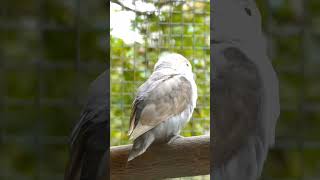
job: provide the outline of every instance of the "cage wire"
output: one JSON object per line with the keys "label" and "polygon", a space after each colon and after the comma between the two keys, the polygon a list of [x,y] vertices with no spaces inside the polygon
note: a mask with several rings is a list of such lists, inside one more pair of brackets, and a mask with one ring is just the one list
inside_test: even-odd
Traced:
{"label": "cage wire", "polygon": [[[96,2],[91,0],[90,5],[80,0],[72,1],[42,0],[24,1],[6,0],[0,7],[0,41],[4,48],[0,48],[0,138],[0,179],[39,180],[62,179],[67,158],[67,140],[73,125],[79,118],[81,106],[76,97],[84,95],[88,85],[104,68],[106,50],[104,41],[106,22],[105,6],[99,4],[90,8]],[[271,56],[280,81],[281,113],[277,128],[276,147],[271,150],[264,168],[262,180],[304,180],[319,179],[320,166],[319,107],[319,82],[318,73],[320,68],[319,59],[320,36],[319,25],[320,16],[319,12],[320,2],[316,0],[282,0],[258,0],[262,13],[264,26],[268,37]],[[143,10],[139,9],[140,1],[136,0],[130,6],[120,8],[132,12],[128,18],[134,15],[133,29],[141,33],[143,38],[137,38],[140,43],[126,43],[118,38],[112,37],[111,42],[111,120],[112,145],[128,144],[126,135],[131,104],[137,88],[147,79],[158,56],[163,51],[172,51],[180,53],[189,59],[197,76],[196,82],[200,90],[197,109],[194,113],[193,118],[183,130],[183,136],[205,134],[209,132],[209,83],[204,80],[209,78],[209,46],[207,41],[209,37],[209,1],[204,0],[176,1],[143,1],[143,3],[152,3],[155,7],[149,6]]]}
{"label": "cage wire", "polygon": [[319,120],[319,85],[319,80],[315,77],[319,75],[319,52],[320,44],[317,38],[320,34],[319,27],[320,17],[319,13],[320,2],[311,0],[280,1],[276,0],[268,0],[264,1],[258,1],[262,12],[263,23],[267,34],[269,49],[269,54],[272,60],[279,79],[280,96],[281,112],[276,131],[276,142],[275,146],[270,152],[266,163],[265,163],[262,180],[276,180],[289,179],[296,180],[319,179],[320,175],[320,140],[319,131],[320,127]]}
{"label": "cage wire", "polygon": [[[166,5],[161,5],[162,8],[158,8],[154,11],[137,16],[133,22],[133,26],[143,32],[143,43],[136,42],[132,44],[127,44],[117,37],[112,36],[111,51],[111,111],[116,114],[111,114],[111,129],[114,139],[112,139],[112,145],[118,145],[126,143],[129,119],[131,111],[131,104],[138,87],[149,77],[153,70],[153,66],[158,59],[160,53],[167,51],[180,53],[190,60],[193,65],[193,71],[197,77],[196,81],[199,91],[199,97],[196,109],[189,127],[184,128],[182,133],[187,136],[203,134],[208,134],[209,132],[210,86],[209,31],[209,7],[198,11],[195,6],[198,2],[200,6],[209,6],[209,1],[164,1]],[[149,14],[154,14],[158,16],[155,20],[148,20],[148,16],[153,16]],[[186,10],[182,7],[190,5],[190,9]],[[187,21],[185,16],[194,16]],[[194,22],[197,16],[199,22]],[[194,29],[201,27],[201,31]],[[144,22],[138,24],[141,19]],[[176,10],[180,7],[180,11]],[[195,127],[200,126],[200,128]]]}
{"label": "cage wire", "polygon": [[73,126],[79,119],[81,110],[84,104],[89,84],[101,73],[106,70],[106,44],[105,39],[107,16],[105,9],[98,1],[89,3],[79,0],[72,1],[52,0],[33,0],[26,2],[12,0],[3,1],[0,10],[0,40],[1,44],[0,55],[0,161],[0,180],[40,180],[63,179],[65,167],[69,156],[68,147],[68,138]]}
{"label": "cage wire", "polygon": [[[129,121],[132,103],[138,88],[151,74],[155,63],[162,52],[174,52],[182,54],[191,62],[196,79],[195,79],[198,89],[198,97],[197,106],[193,114],[191,121],[181,130],[181,135],[186,136],[190,136],[201,135],[210,133],[210,39],[210,0],[172,0],[146,1],[134,0],[132,1],[122,1],[124,4],[116,2],[111,4],[111,29],[113,22],[122,22],[121,13],[125,12],[132,15],[132,20],[129,28],[138,35],[135,41],[130,43],[126,43],[126,37],[119,36],[116,31],[116,26],[111,32],[111,124],[111,145],[115,146],[129,143],[127,134],[129,126]],[[188,179],[209,179],[209,175],[208,176],[194,177]]]}

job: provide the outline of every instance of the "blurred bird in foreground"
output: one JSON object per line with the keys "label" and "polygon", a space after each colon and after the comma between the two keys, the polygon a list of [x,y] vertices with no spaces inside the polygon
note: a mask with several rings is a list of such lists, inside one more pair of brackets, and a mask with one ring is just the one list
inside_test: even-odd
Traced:
{"label": "blurred bird in foreground", "polygon": [[145,152],[152,143],[164,143],[171,142],[180,136],[179,133],[184,124],[189,121],[196,105],[197,95],[197,88],[193,76],[191,64],[186,58],[179,54],[173,53],[163,53],[154,67],[154,71],[145,83],[140,86],[132,106],[132,113],[130,119],[129,135],[131,140],[134,140],[133,146],[128,157],[128,162]]}
{"label": "blurred bird in foreground", "polygon": [[[70,158],[65,171],[65,176],[64,180],[94,180],[96,179],[100,163],[104,155],[108,154],[110,134],[109,133],[109,113],[107,109],[109,109],[109,86],[108,79],[109,71],[105,71],[90,85],[87,102],[81,114],[80,119],[74,128],[71,134],[69,144],[70,142]],[[105,168],[104,174],[109,174],[108,168]],[[109,155],[103,160],[108,162]]]}
{"label": "blurred bird in foreground", "polygon": [[217,0],[211,2],[211,13],[213,18],[211,26],[211,35],[212,39],[211,44],[212,49],[211,53],[213,58],[212,64],[213,77],[211,81],[213,103],[211,106],[213,109],[213,131],[211,139],[211,147],[213,151],[210,159],[213,164],[212,173],[214,180],[255,180],[259,178],[262,172],[264,163],[267,157],[269,148],[273,146],[275,139],[275,130],[280,111],[278,81],[277,76],[267,55],[267,47],[261,27],[261,16],[254,0]]}

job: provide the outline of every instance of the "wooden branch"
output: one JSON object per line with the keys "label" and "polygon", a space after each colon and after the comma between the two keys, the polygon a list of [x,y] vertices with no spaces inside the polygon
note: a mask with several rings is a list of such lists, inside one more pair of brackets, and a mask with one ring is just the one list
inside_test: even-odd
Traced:
{"label": "wooden branch", "polygon": [[132,9],[126,6],[121,2],[118,0],[111,0],[111,2],[117,4],[123,8],[124,9],[128,11],[131,11],[137,14],[138,15],[149,15],[147,13],[138,11],[134,9]]}
{"label": "wooden branch", "polygon": [[[153,15],[158,11],[154,10],[156,11],[151,11],[145,12],[139,11],[135,9],[133,9],[127,6],[122,2],[119,0],[110,0],[110,2],[114,3],[122,7],[124,10],[129,11],[136,13],[136,15],[140,16],[141,15],[145,15],[149,17]],[[170,3],[176,2],[171,0],[167,0],[163,2],[154,3],[155,6],[159,8],[165,5],[172,4]],[[181,1],[180,3],[183,4],[187,2]]]}
{"label": "wooden branch", "polygon": [[159,144],[151,145],[144,154],[131,161],[127,164],[128,153],[133,145],[128,145],[111,147],[110,152],[111,159],[110,163],[111,167],[111,180],[119,180],[123,179],[127,180],[134,179],[158,179],[180,177],[201,175],[205,175],[209,174],[210,166],[210,155],[209,157],[210,140],[209,136],[195,136],[191,137],[180,138],[169,144]]}

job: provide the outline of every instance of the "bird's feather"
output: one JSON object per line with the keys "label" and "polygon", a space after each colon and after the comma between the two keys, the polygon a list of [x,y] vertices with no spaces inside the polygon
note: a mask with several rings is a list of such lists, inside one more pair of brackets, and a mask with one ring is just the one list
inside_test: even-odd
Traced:
{"label": "bird's feather", "polygon": [[255,66],[239,49],[232,47],[224,49],[221,54],[216,54],[216,57],[219,57],[219,62],[214,63],[216,64],[214,75],[215,74],[213,81],[214,85],[214,91],[213,95],[214,101],[213,107],[215,119],[213,122],[214,126],[213,133],[213,143],[215,148],[215,152],[212,157],[212,161],[216,167],[220,167],[231,159],[235,155],[233,155],[246,141],[248,137],[255,134],[257,120],[259,117],[259,107],[261,92],[261,83]]}
{"label": "bird's feather", "polygon": [[213,71],[213,77],[211,80],[211,85],[213,94],[212,99],[213,117],[212,148],[214,148],[211,158],[213,165],[212,171],[214,179],[229,180],[255,180],[260,177],[262,170],[269,148],[273,145],[275,137],[275,128],[279,113],[278,79],[270,61],[267,55],[267,46],[261,27],[261,16],[255,0],[219,0],[214,2],[210,1],[213,8],[210,9],[213,18],[213,22],[210,27],[212,39],[211,44],[213,61],[212,65]]}
{"label": "bird's feather", "polygon": [[[143,89],[143,91],[139,91],[136,99],[133,104],[133,112],[130,119],[130,132],[129,130],[130,139],[135,139],[156,126],[162,122],[174,116],[179,114],[188,107],[191,101],[192,95],[192,90],[190,82],[184,77],[180,75],[167,75],[160,78],[154,79],[152,77],[139,89]],[[144,92],[144,94],[140,93]]]}
{"label": "bird's feather", "polygon": [[87,99],[87,103],[80,117],[79,121],[74,128],[70,136],[70,159],[67,165],[65,172],[65,180],[76,180],[95,179],[98,169],[99,163],[103,156],[104,152],[108,150],[109,143],[109,135],[108,131],[109,127],[109,116],[107,111],[108,107],[107,99],[108,93],[108,89],[107,78],[108,72],[106,71],[99,76],[91,85],[89,91],[89,95]]}

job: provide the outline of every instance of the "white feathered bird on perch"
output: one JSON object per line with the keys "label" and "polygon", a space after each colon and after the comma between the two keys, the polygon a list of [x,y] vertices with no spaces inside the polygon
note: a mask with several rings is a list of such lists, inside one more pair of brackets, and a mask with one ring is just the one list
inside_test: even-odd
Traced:
{"label": "white feathered bird on perch", "polygon": [[179,134],[182,127],[190,120],[197,101],[197,88],[194,79],[190,62],[184,57],[182,55],[174,53],[163,53],[154,67],[154,71],[145,83],[140,86],[133,103],[129,131],[130,139],[134,140],[133,146],[128,158],[129,161],[144,153],[152,143],[164,143],[172,141],[180,136]]}

